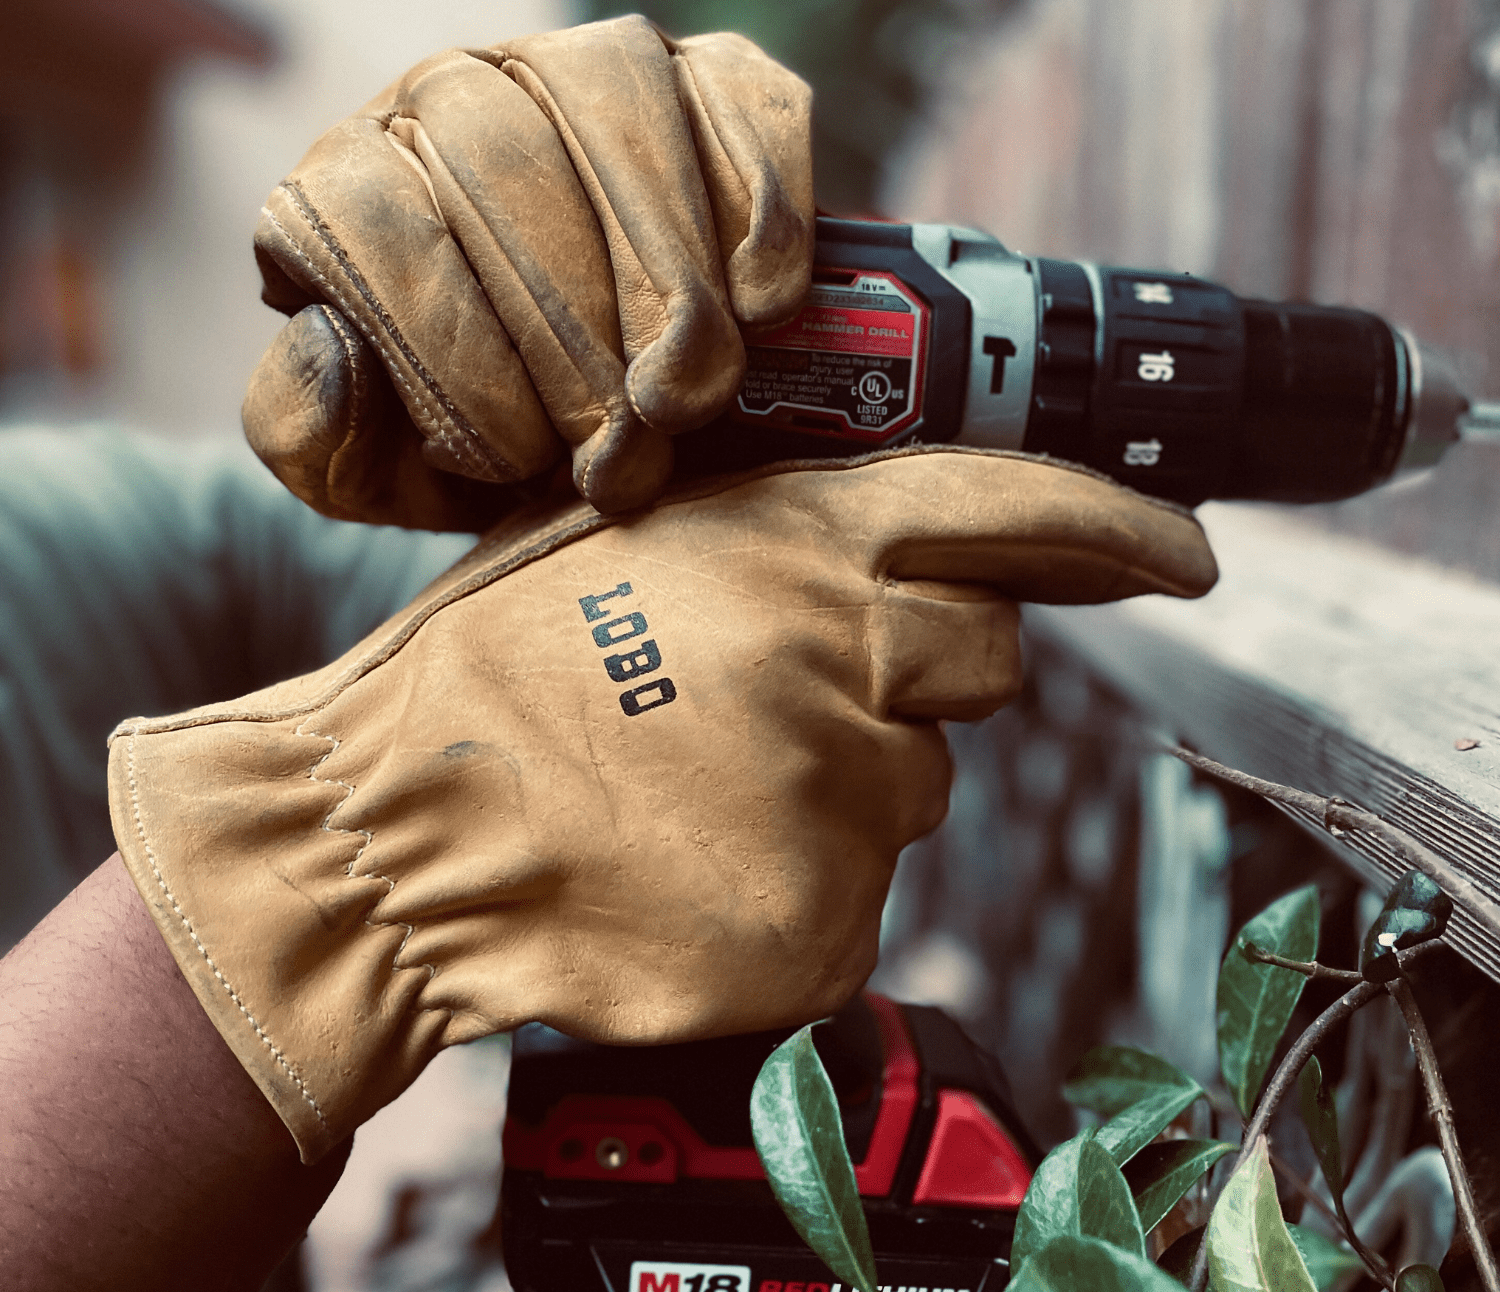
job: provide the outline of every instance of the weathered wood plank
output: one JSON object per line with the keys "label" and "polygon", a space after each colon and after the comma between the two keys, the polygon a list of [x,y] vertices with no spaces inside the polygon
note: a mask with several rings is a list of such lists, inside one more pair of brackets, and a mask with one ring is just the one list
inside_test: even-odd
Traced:
{"label": "weathered wood plank", "polygon": [[[1490,896],[1500,900],[1500,588],[1354,541],[1331,537],[1277,509],[1212,504],[1199,510],[1224,572],[1218,588],[1196,604],[1151,597],[1110,607],[1026,609],[1026,627],[1079,657],[1169,731],[1219,761],[1267,778],[1347,800],[1387,817],[1447,859]],[[1455,946],[1500,981],[1500,945],[1460,911],[1448,936]],[[1368,878],[1389,880],[1401,869],[1379,842],[1352,834],[1335,847]],[[1462,753],[1453,743],[1462,737],[1480,741],[1479,747]]]}

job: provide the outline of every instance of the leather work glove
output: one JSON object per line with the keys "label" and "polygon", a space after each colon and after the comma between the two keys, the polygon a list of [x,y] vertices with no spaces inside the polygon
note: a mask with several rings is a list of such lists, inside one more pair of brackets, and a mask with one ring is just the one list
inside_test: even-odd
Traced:
{"label": "leather work glove", "polygon": [[113,823],[124,860],[196,996],[312,1162],[411,1082],[436,1050],[534,1020],[596,1042],[656,1044],[796,1024],[833,1012],[873,970],[883,901],[899,849],[936,826],[946,811],[951,766],[939,719],[978,720],[1012,698],[1021,683],[1017,600],[1083,604],[1152,592],[1200,596],[1217,577],[1213,557],[1193,517],[1080,469],[1002,452],[922,447],[821,465],[782,464],[677,491],[651,512],[611,521],[578,501],[505,522],[405,610],[327,668],[223,705],[121,725],[112,737],[109,776]]}
{"label": "leather work glove", "polygon": [[247,436],[259,455],[292,491],[326,516],[433,529],[482,529],[519,502],[514,483],[545,473],[571,447],[576,488],[605,513],[652,502],[672,471],[671,435],[702,426],[731,402],[746,365],[739,327],[776,323],[796,312],[810,284],[814,226],[808,86],[741,36],[724,33],[671,42],[638,15],[430,58],[320,140],[268,200],[255,239],[266,302],[293,316],[253,375],[243,412]]}

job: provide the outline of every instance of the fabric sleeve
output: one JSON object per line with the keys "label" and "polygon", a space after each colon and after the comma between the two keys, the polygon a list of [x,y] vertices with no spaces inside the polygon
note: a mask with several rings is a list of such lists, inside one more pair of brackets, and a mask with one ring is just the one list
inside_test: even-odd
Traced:
{"label": "fabric sleeve", "polygon": [[0,810],[7,825],[0,851],[0,952],[15,942],[74,884],[113,850],[105,780],[107,734],[124,716],[174,712],[251,691],[326,664],[403,605],[474,542],[470,536],[430,534],[328,520],[289,495],[239,442],[152,440],[111,431],[38,428],[0,431]]}

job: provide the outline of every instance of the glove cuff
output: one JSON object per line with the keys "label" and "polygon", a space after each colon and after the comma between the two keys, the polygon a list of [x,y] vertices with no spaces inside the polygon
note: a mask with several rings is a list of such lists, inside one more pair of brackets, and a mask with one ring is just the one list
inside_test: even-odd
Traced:
{"label": "glove cuff", "polygon": [[[378,876],[356,874],[364,837],[330,823],[354,786],[321,779],[318,766],[338,745],[313,727],[281,724],[251,735],[214,725],[164,733],[121,732],[111,744],[111,803],[121,855],[184,976],[221,1035],[292,1133],[304,1164],[315,1162],[412,1080],[440,1043],[446,1015],[421,1008],[419,994],[430,974],[422,967],[396,969],[407,929],[376,924],[369,912],[391,886]],[[276,820],[274,841],[246,827],[243,799],[257,793]],[[229,769],[222,758],[226,738],[254,752]]]}
{"label": "glove cuff", "polygon": [[402,722],[402,705],[373,703],[361,680],[398,653],[438,611],[479,591],[505,574],[609,522],[579,503],[544,519],[517,520],[490,535],[406,609],[331,667],[235,701],[166,718],[125,722],[110,736],[109,795],[115,836],[123,860],[181,971],[217,1029],[293,1135],[304,1163],[315,1162],[409,1084],[437,1050],[526,1020],[459,1018],[428,990],[437,968],[407,952],[421,920],[388,918],[377,908],[395,889],[386,848],[372,871],[365,855],[380,819],[388,821],[396,856],[408,857],[430,845],[420,829],[401,839],[401,823],[424,809],[439,817],[449,792],[394,779],[405,800],[395,812],[382,765]]}

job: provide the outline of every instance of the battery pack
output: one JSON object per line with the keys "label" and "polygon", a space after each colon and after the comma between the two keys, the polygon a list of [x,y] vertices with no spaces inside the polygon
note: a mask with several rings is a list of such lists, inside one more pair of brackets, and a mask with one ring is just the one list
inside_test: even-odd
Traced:
{"label": "battery pack", "polygon": [[[518,1292],[841,1292],[838,1278],[802,1242],[776,1204],[752,1144],[749,1095],[762,1062],[788,1034],[786,1030],[666,1047],[625,1048],[590,1045],[533,1025],[517,1033],[504,1142],[501,1230],[509,1279]],[[1006,1285],[1013,1221],[1039,1155],[1013,1110],[999,1066],[943,1012],[866,993],[813,1033],[837,1096],[883,1288],[989,1292]]]}

